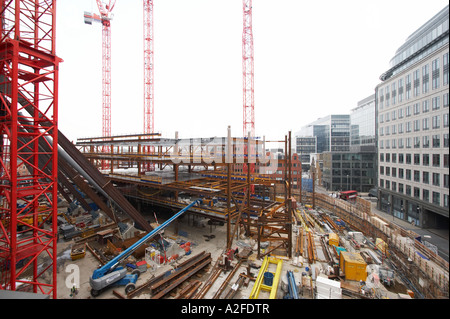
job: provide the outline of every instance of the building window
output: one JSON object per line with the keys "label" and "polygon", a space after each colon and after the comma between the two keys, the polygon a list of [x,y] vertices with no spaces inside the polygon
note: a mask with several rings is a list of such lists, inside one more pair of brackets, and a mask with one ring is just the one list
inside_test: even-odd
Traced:
{"label": "building window", "polygon": [[445,147],[449,147],[449,135],[450,134],[446,133],[444,134],[443,135],[443,146]]}
{"label": "building window", "polygon": [[443,55],[443,85],[448,85],[449,81],[449,53],[447,53]]}
{"label": "building window", "polygon": [[398,191],[399,193],[403,193],[404,189],[404,185],[401,183],[399,183],[398,187]]}
{"label": "building window", "polygon": [[387,107],[390,106],[390,95],[389,86],[390,85],[386,86],[385,90],[386,90],[385,98],[386,98],[385,102],[385,106]]}
{"label": "building window", "polygon": [[440,174],[438,173],[433,173],[432,176],[432,184],[435,186],[440,186]]}
{"label": "building window", "polygon": [[406,195],[411,196],[411,186],[410,185],[406,185]]}
{"label": "building window", "polygon": [[398,110],[398,118],[401,119],[404,117],[404,110],[405,109],[401,108],[399,109]]}
{"label": "building window", "polygon": [[432,144],[433,148],[439,148],[440,146],[440,136],[438,135],[433,135],[432,138]]}
{"label": "building window", "polygon": [[422,103],[422,112],[424,113],[429,111],[429,100],[424,100]]}
{"label": "building window", "polygon": [[396,163],[397,161],[397,155],[398,154],[394,153],[392,155],[391,161],[392,159],[392,163]]}
{"label": "building window", "polygon": [[432,128],[434,129],[436,129],[440,128],[440,116],[438,115],[432,117]]}
{"label": "building window", "polygon": [[412,160],[412,158],[411,154],[406,154],[406,164],[411,164]]}
{"label": "building window", "polygon": [[420,198],[420,189],[416,187],[414,187],[414,197],[416,198]]}
{"label": "building window", "polygon": [[429,166],[429,154],[423,154],[422,159],[422,165],[425,166]]}
{"label": "building window", "polygon": [[422,130],[428,130],[429,128],[429,118],[427,117],[428,118],[423,118],[422,123]]}
{"label": "building window", "polygon": [[445,188],[449,188],[449,176],[448,174],[444,174],[444,186]]}
{"label": "building window", "polygon": [[384,153],[380,153],[380,162],[384,162]]}
{"label": "building window", "polygon": [[404,177],[404,169],[403,168],[399,168],[398,172],[399,174],[399,178],[403,179]]}
{"label": "building window", "polygon": [[445,93],[443,96],[443,107],[446,108],[444,107],[449,107],[449,93]]}
{"label": "building window", "polygon": [[384,166],[380,166],[380,175],[384,175]]}
{"label": "building window", "polygon": [[449,113],[445,113],[444,115],[443,113],[443,126],[444,128],[449,127]]}
{"label": "building window", "polygon": [[406,122],[406,133],[412,132],[411,131],[411,122]]}
{"label": "building window", "polygon": [[420,182],[420,171],[416,170],[414,170],[414,181],[416,182]]}
{"label": "building window", "polygon": [[[411,96],[411,76],[412,75],[408,74],[405,79],[405,92],[406,90],[405,96],[406,100],[409,100]],[[438,59],[438,63],[439,65],[439,61]]]}
{"label": "building window", "polygon": [[391,189],[394,191],[396,191],[396,186],[397,188],[396,183],[397,182],[392,182],[391,185]]}
{"label": "building window", "polygon": [[419,131],[420,129],[420,120],[416,119],[418,120],[414,120],[413,124],[414,128],[414,131]]}
{"label": "building window", "polygon": [[407,137],[409,138],[406,138],[406,148],[411,148],[411,138]]}
{"label": "building window", "polygon": [[437,97],[433,97],[432,100],[432,110],[438,110],[440,107],[440,98],[438,95]]}
{"label": "building window", "polygon": [[378,92],[379,96],[379,108],[382,110],[384,107],[384,89],[382,88],[380,88]]}
{"label": "building window", "polygon": [[445,168],[449,168],[449,154],[444,154],[444,160],[443,167]]}
{"label": "building window", "polygon": [[423,139],[423,146],[421,147],[425,148],[428,148],[430,144],[429,137],[430,136],[423,136],[422,141]]}
{"label": "building window", "polygon": [[429,172],[425,172],[425,170],[422,174],[422,183],[427,184],[429,184]]}
{"label": "building window", "polygon": [[403,123],[399,123],[398,126],[398,133],[401,134],[403,133]]}
{"label": "building window", "polygon": [[410,169],[406,169],[406,180],[411,180],[411,170]]}
{"label": "building window", "polygon": [[439,58],[432,61],[432,89],[436,89],[439,88],[440,76],[440,67]]}
{"label": "building window", "polygon": [[394,83],[396,82],[392,83],[391,87],[391,91],[392,97],[391,95],[392,105],[394,105],[396,104],[396,83]]}
{"label": "building window", "polygon": [[410,106],[406,106],[405,111],[405,116],[407,117],[411,116],[411,106],[409,105]]}
{"label": "building window", "polygon": [[403,153],[399,153],[398,158],[398,163],[403,164],[404,160],[404,155]]}
{"label": "building window", "polygon": [[403,84],[403,79],[399,79],[398,84],[398,101],[399,103],[402,102],[403,98],[403,89],[404,91]]}
{"label": "building window", "polygon": [[420,114],[420,103],[415,103],[413,107],[414,115],[416,115]]}
{"label": "building window", "polygon": [[429,89],[429,65],[427,64],[422,67],[422,93],[427,93]]}
{"label": "building window", "polygon": [[435,167],[439,167],[440,165],[440,154],[434,154],[432,155],[433,165]]}
{"label": "building window", "polygon": [[420,148],[420,137],[414,137],[414,148]]}
{"label": "building window", "polygon": [[429,202],[429,190],[425,189],[423,189],[422,192],[422,200],[428,202]]}
{"label": "building window", "polygon": [[413,84],[414,92],[413,90],[414,97],[415,97],[419,96],[420,88],[420,70],[418,69],[413,72]]}
{"label": "building window", "polygon": [[447,208],[449,207],[449,195],[445,194],[443,196],[443,206]]}
{"label": "building window", "polygon": [[433,204],[438,205],[440,205],[440,193],[436,192],[431,193],[434,195],[432,195],[433,199],[431,200],[433,200]]}
{"label": "building window", "polygon": [[420,154],[414,154],[414,164],[416,165],[420,165]]}
{"label": "building window", "polygon": [[397,177],[397,169],[394,167],[391,168],[392,177]]}

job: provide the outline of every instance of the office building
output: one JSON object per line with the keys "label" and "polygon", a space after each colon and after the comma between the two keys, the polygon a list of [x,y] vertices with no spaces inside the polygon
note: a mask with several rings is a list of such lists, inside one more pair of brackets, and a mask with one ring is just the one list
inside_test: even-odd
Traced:
{"label": "office building", "polygon": [[380,76],[381,83],[376,86],[375,91],[379,171],[378,176],[379,195],[378,208],[424,228],[448,228],[449,208],[449,46],[449,7],[447,6],[438,13],[407,38],[404,44],[399,47],[390,63],[390,69]]}

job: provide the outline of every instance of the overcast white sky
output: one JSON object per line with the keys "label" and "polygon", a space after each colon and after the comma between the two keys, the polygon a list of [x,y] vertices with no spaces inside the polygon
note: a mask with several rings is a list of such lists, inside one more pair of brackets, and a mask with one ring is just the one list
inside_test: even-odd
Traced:
{"label": "overcast white sky", "polygon": [[[408,36],[447,5],[448,0],[341,0],[306,1],[302,0],[253,0],[253,19],[255,82],[255,109],[256,135],[272,139],[283,139],[290,129],[294,133],[303,126],[321,117],[331,114],[349,114],[359,101],[373,94],[381,74],[389,68],[389,61]],[[243,98],[242,75],[242,0],[154,0],[154,79],[155,131],[172,138],[177,130],[181,138],[198,137],[226,136],[227,126],[231,124],[232,136],[242,136]],[[99,13],[94,0],[57,0],[57,55],[65,61],[60,66],[59,89],[59,128],[73,142],[79,137],[101,136],[102,81],[101,68],[102,63],[101,50],[102,32],[100,23],[84,24],[83,13],[87,11]],[[143,7],[142,0],[117,0],[112,25],[112,135],[143,133]]]}

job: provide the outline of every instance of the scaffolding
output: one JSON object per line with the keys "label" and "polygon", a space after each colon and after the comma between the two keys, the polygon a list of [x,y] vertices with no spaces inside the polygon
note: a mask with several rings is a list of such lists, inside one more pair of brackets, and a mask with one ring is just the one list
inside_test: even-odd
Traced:
{"label": "scaffolding", "polygon": [[[233,239],[241,233],[254,238],[259,242],[271,242],[271,248],[263,255],[258,248],[259,258],[270,252],[291,257],[292,243],[292,215],[295,204],[291,194],[292,176],[290,170],[286,170],[285,179],[276,181],[267,171],[276,170],[278,159],[265,152],[266,143],[283,143],[288,154],[286,162],[290,164],[290,144],[291,134],[285,136],[284,141],[268,141],[250,138],[231,137],[231,131],[229,127],[227,137],[179,139],[177,132],[174,138],[164,138],[159,133],[112,136],[107,139],[100,137],[78,139],[76,145],[90,162],[100,168],[103,160],[109,162],[109,169],[102,171],[104,176],[121,188],[121,192],[129,198],[141,202],[177,209],[187,203],[195,196],[203,199],[203,204],[189,210],[193,213],[227,223],[227,247],[231,247]],[[256,168],[255,174],[250,171],[240,172],[234,167],[254,163]],[[153,172],[144,171],[140,168],[151,163],[155,168]],[[106,155],[100,151],[107,143],[112,151]],[[150,148],[155,151],[149,153]]]}

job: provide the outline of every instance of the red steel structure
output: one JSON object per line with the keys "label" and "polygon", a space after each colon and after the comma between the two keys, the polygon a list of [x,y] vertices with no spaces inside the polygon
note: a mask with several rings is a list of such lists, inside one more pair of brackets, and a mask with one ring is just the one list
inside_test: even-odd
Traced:
{"label": "red steel structure", "polygon": [[144,134],[154,133],[154,81],[153,83],[154,75],[154,62],[153,39],[153,0],[143,0],[144,30]]}
{"label": "red steel structure", "polygon": [[[244,138],[249,137],[251,139],[255,137],[255,127],[254,104],[254,59],[253,42],[252,19],[252,0],[243,0],[243,24],[242,47],[243,84],[243,134]],[[254,155],[254,149],[252,146],[248,151],[246,145],[244,148],[244,152],[249,154],[248,158]],[[250,173],[255,173],[255,165],[250,163]],[[244,172],[247,172],[248,167],[245,163],[243,167]],[[254,190],[254,186],[252,184],[252,191]]]}
{"label": "red steel structure", "polygon": [[57,127],[58,111],[58,68],[61,61],[55,54],[55,29],[56,1],[20,0],[11,1],[1,0],[0,15],[1,19],[0,66],[0,290],[26,290],[57,297],[57,199],[58,131]]}
{"label": "red steel structure", "polygon": [[252,138],[255,136],[255,127],[254,104],[254,56],[253,43],[252,20],[252,0],[243,0],[243,25],[242,48],[243,78],[243,136],[247,138],[249,131]]}
{"label": "red steel structure", "polygon": [[[153,0],[143,0],[143,19],[144,25],[143,29],[144,39],[144,134],[154,133],[154,61],[153,38]],[[147,163],[143,165],[143,171],[154,170],[154,164],[149,164]],[[144,151],[150,153],[154,153],[154,148],[150,146],[145,148]]]}
{"label": "red steel structure", "polygon": [[[92,20],[102,23],[102,137],[111,137],[111,23],[112,17],[111,13],[115,5],[116,0],[112,0],[106,1],[96,0],[97,5],[100,13],[100,17],[94,14],[85,13],[85,23],[91,24]],[[110,153],[110,146],[103,146],[102,152]],[[108,164],[103,161],[102,164],[102,168],[108,168]]]}

